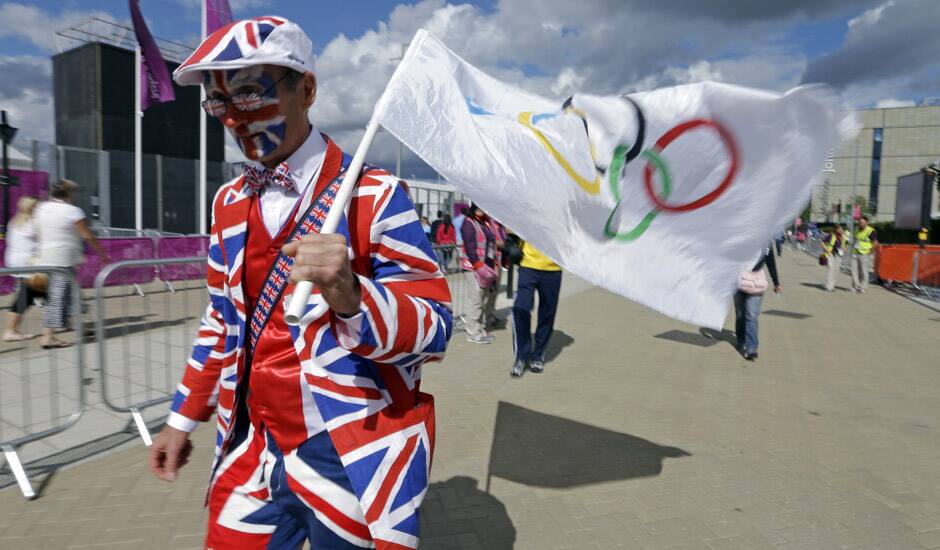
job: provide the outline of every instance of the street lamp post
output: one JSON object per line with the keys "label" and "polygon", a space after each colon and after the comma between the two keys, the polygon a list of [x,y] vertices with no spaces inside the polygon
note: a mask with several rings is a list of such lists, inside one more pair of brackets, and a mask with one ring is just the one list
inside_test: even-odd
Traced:
{"label": "street lamp post", "polygon": [[0,183],[3,187],[3,203],[2,234],[5,239],[7,230],[7,226],[9,218],[10,186],[17,184],[16,178],[11,177],[9,171],[9,163],[8,146],[16,134],[18,129],[8,124],[6,111],[5,110],[0,113],[0,139],[2,139],[2,175],[0,175]]}

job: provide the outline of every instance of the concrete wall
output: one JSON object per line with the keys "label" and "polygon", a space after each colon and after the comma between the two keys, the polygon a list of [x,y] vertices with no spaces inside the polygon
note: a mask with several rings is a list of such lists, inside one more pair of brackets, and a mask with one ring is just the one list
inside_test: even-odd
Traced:
{"label": "concrete wall", "polygon": [[[874,128],[883,128],[883,134],[876,220],[881,221],[890,221],[894,218],[897,177],[917,171],[940,158],[940,106],[925,106],[885,109],[874,109],[854,111],[863,127],[856,140],[841,143],[834,149],[821,174],[820,182],[813,194],[813,221],[826,221],[833,218],[827,215],[831,210],[831,206],[841,201],[845,208],[853,194],[869,197],[871,177]],[[937,193],[934,189],[932,193],[932,213],[940,211]]]}

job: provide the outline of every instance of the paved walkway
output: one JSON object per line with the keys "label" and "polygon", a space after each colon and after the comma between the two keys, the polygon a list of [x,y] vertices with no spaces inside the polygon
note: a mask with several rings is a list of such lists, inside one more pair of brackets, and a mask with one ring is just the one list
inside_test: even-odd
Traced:
{"label": "paved walkway", "polygon": [[[744,362],[724,339],[709,339],[696,330],[596,288],[572,294],[562,300],[547,372],[510,380],[511,345],[508,331],[499,331],[493,346],[474,346],[457,336],[443,364],[426,367],[424,387],[437,396],[438,438],[430,491],[422,511],[423,548],[440,549],[667,549],[779,549],[880,548],[896,550],[940,547],[940,314],[875,286],[863,297],[842,291],[827,295],[818,286],[825,275],[812,258],[787,251],[780,265],[785,294],[765,298],[759,362]],[[195,458],[174,485],[155,481],[144,471],[145,449],[139,445],[59,471],[45,485],[42,498],[26,503],[14,488],[0,492],[0,548],[200,548],[205,518],[202,504],[212,433],[199,431]]]}

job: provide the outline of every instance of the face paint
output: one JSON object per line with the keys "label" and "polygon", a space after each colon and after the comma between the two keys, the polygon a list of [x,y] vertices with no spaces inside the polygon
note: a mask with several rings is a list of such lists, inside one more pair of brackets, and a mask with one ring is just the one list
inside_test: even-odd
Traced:
{"label": "face paint", "polygon": [[237,70],[223,71],[213,71],[207,74],[206,92],[208,97],[220,96],[227,98],[246,89],[260,93],[270,88],[261,98],[261,108],[255,111],[247,112],[238,111],[229,101],[227,114],[220,119],[227,128],[246,157],[251,160],[258,160],[270,156],[284,141],[287,129],[285,119],[281,112],[277,88],[272,86],[277,82],[270,74],[265,73],[261,65]]}

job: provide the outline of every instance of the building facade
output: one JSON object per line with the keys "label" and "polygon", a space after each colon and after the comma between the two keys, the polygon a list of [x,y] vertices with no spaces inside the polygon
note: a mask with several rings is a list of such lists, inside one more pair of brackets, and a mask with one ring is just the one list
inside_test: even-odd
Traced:
{"label": "building facade", "polygon": [[[55,175],[76,181],[82,190],[77,203],[102,225],[121,228],[133,228],[135,224],[134,139],[135,117],[135,56],[132,50],[100,42],[90,42],[52,56],[56,145],[59,159]],[[181,87],[174,84],[175,101],[153,105],[145,111],[142,121],[142,154],[143,220],[145,228],[182,233],[204,233],[209,229],[197,227],[199,201],[209,203],[227,176],[224,160],[224,129],[217,119],[209,117],[207,127],[207,191],[205,197],[199,197],[198,175],[200,93],[198,87]],[[178,64],[167,61],[168,69],[172,72]]]}
{"label": "building facade", "polygon": [[[820,182],[813,193],[811,220],[819,222],[833,222],[845,219],[851,212],[853,196],[863,196],[872,209],[876,221],[894,221],[898,177],[915,172],[940,159],[940,106],[917,106],[896,108],[859,110],[853,112],[862,127],[856,139],[843,142],[830,151],[822,170]],[[939,212],[937,191],[931,192],[932,202],[931,212],[936,216]]]}

